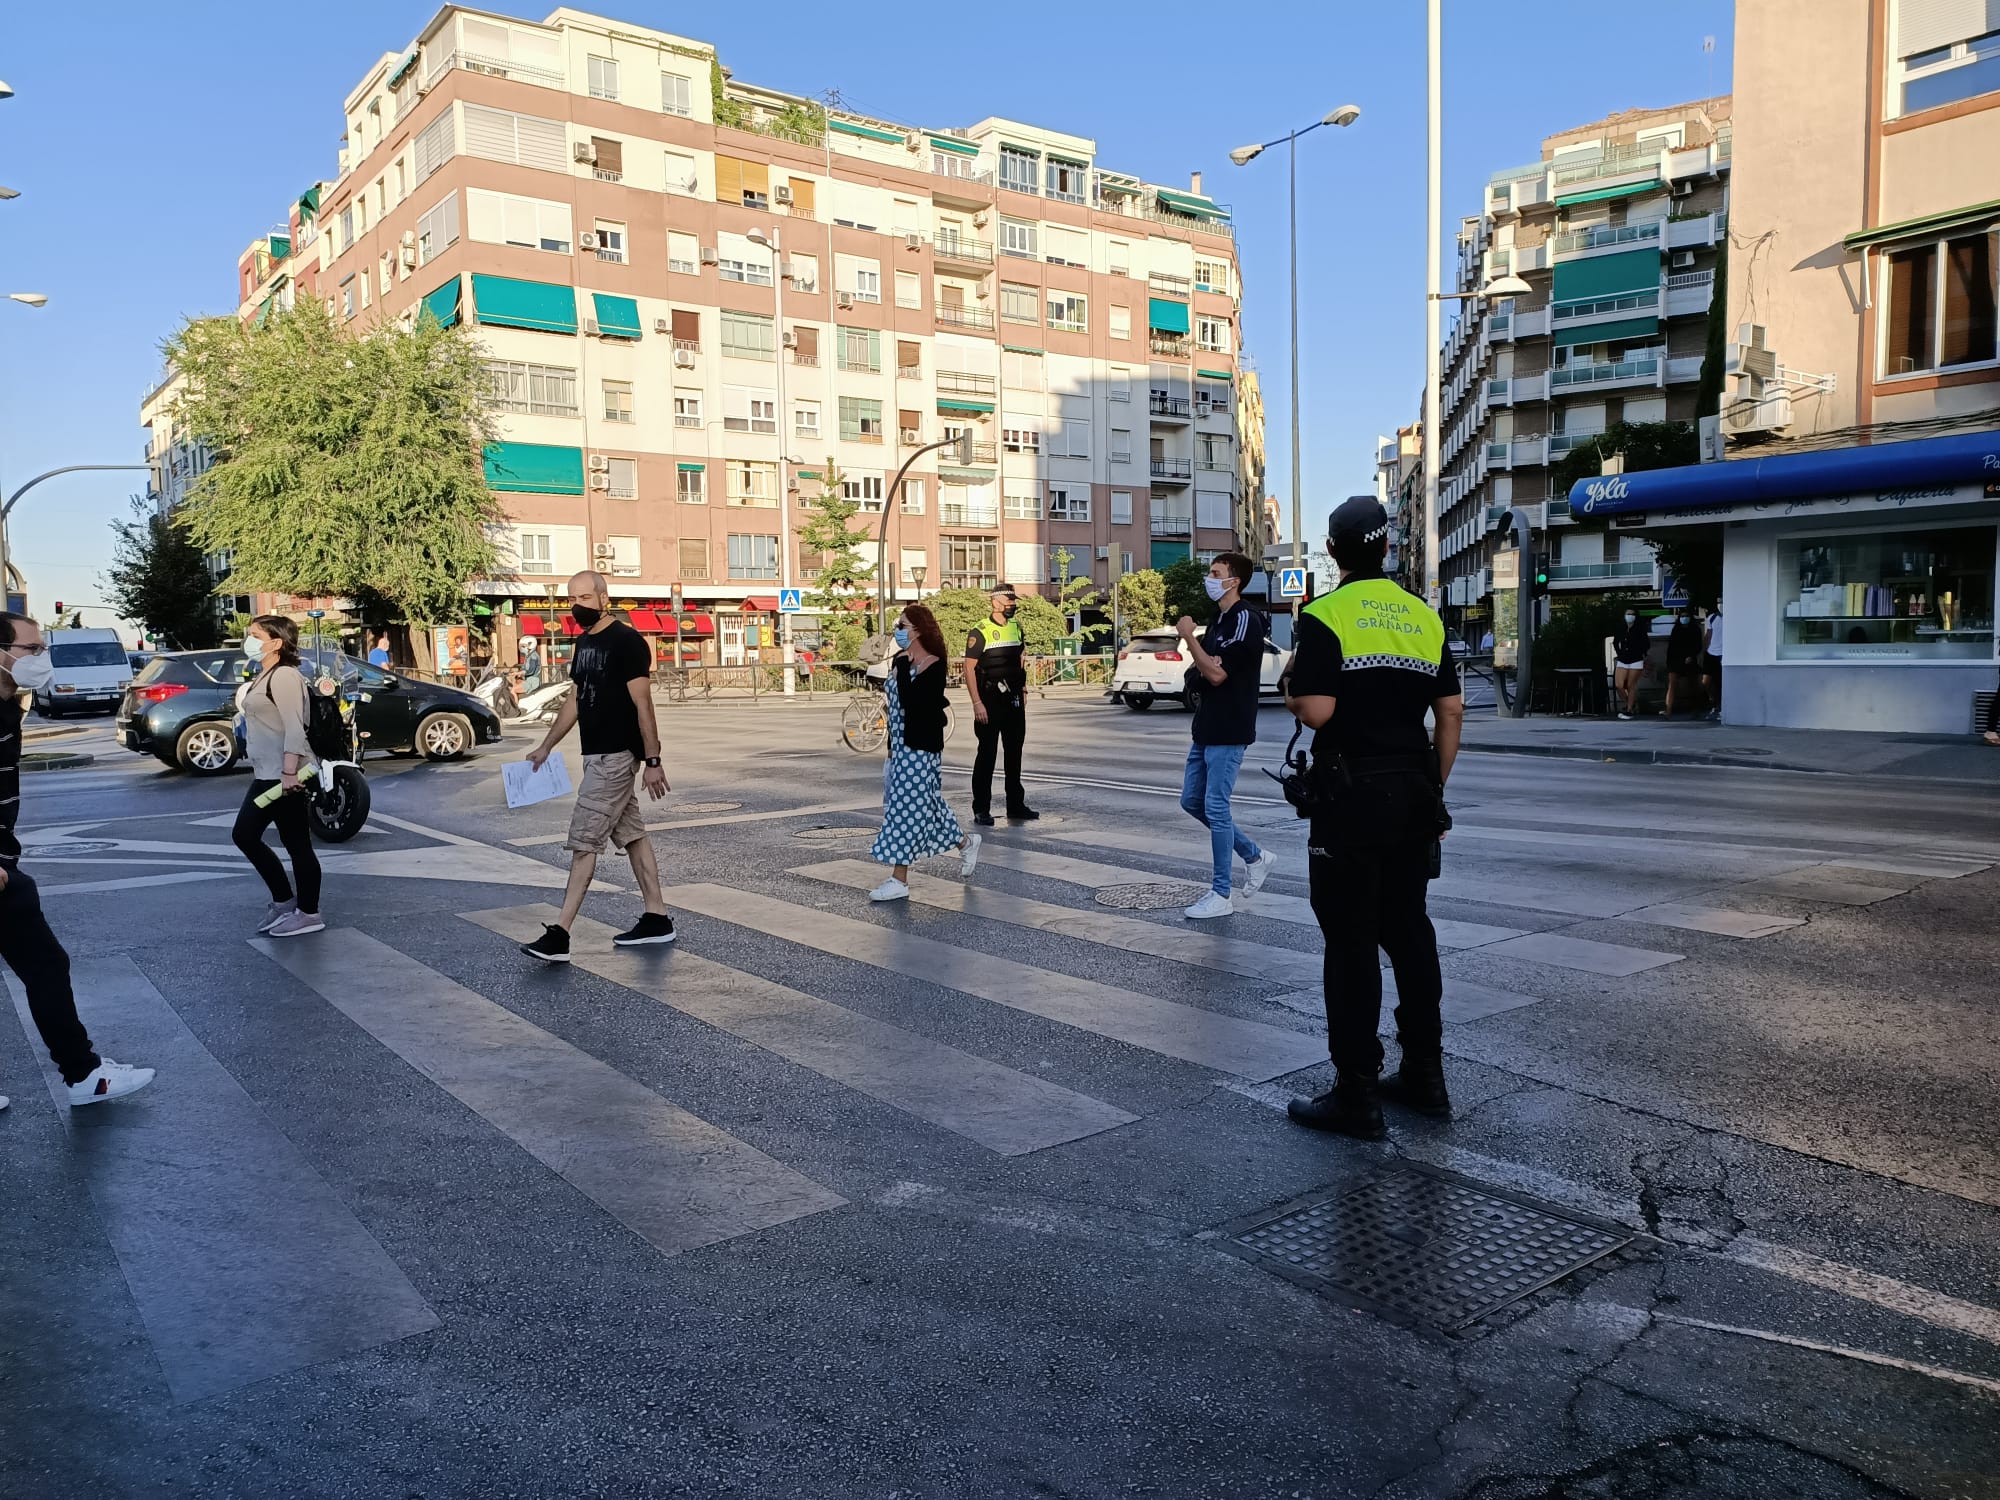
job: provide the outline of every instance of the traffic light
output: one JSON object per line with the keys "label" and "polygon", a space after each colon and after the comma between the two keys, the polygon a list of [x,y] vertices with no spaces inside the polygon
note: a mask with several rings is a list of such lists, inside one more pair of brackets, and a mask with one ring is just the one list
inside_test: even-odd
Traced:
{"label": "traffic light", "polygon": [[64,613],[64,603],[60,600],[54,601],[54,612],[59,617]]}
{"label": "traffic light", "polygon": [[1532,557],[1531,598],[1538,599],[1546,597],[1549,592],[1550,578],[1549,565],[1546,554],[1537,553]]}

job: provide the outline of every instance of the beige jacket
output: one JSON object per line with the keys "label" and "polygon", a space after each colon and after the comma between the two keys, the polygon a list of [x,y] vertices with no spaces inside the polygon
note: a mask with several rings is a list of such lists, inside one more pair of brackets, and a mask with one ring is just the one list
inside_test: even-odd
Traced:
{"label": "beige jacket", "polygon": [[237,706],[245,716],[248,753],[256,780],[278,780],[283,775],[285,754],[297,755],[301,766],[314,760],[307,736],[307,683],[296,667],[275,664],[238,689]]}

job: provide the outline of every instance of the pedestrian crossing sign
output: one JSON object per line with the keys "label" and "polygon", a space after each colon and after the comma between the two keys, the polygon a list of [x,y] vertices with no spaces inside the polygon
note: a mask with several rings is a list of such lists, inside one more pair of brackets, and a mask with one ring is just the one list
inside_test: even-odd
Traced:
{"label": "pedestrian crossing sign", "polygon": [[1280,596],[1286,598],[1303,598],[1306,592],[1306,569],[1293,567],[1281,569],[1280,574]]}
{"label": "pedestrian crossing sign", "polygon": [[789,614],[802,612],[802,591],[798,589],[785,589],[780,591],[779,602],[779,612]]}

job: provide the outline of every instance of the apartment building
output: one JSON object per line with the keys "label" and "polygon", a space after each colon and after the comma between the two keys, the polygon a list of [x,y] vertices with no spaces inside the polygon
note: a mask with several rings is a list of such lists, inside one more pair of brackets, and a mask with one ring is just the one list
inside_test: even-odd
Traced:
{"label": "apartment building", "polygon": [[1422,461],[1421,422],[1399,427],[1395,436],[1379,436],[1375,442],[1376,499],[1382,504],[1390,519],[1390,544],[1384,570],[1391,577],[1403,577],[1409,552],[1411,518],[1421,510],[1420,486]]}
{"label": "apartment building", "polygon": [[1480,214],[1464,219],[1458,241],[1457,289],[1468,292],[1509,273],[1527,280],[1533,290],[1517,297],[1467,301],[1440,354],[1440,573],[1445,605],[1471,616],[1488,615],[1495,518],[1513,506],[1534,506],[1538,530],[1547,528],[1553,590],[1658,589],[1652,549],[1636,537],[1573,529],[1565,498],[1551,493],[1550,467],[1576,444],[1618,422],[1693,420],[1718,256],[1726,243],[1732,139],[1728,96],[1664,108],[1626,111],[1545,139],[1539,161],[1493,173]]}
{"label": "apartment building", "polygon": [[1726,631],[1724,714],[1729,723],[1959,733],[1976,727],[1979,697],[1994,687],[2000,538],[2000,11],[1986,0],[1766,0],[1737,8],[1736,168],[1731,217],[1729,381],[1706,463],[1580,485],[1570,500],[1617,525],[1711,528],[1722,550]]}
{"label": "apartment building", "polygon": [[1240,355],[1235,382],[1235,413],[1237,465],[1232,544],[1255,559],[1264,533],[1265,488],[1267,467],[1264,405],[1258,373],[1247,355]]}
{"label": "apartment building", "polygon": [[[1107,584],[1119,571],[1232,546],[1241,480],[1239,270],[1227,211],[1199,190],[1158,186],[1099,164],[1091,139],[999,118],[927,131],[835,110],[733,79],[707,43],[563,8],[539,23],[447,6],[410,45],[385,56],[349,95],[338,177],[319,194],[317,287],[337,315],[361,327],[419,315],[472,324],[487,350],[503,438],[487,455],[488,481],[505,506],[504,571],[476,588],[513,601],[525,631],[557,630],[555,590],[572,571],[596,565],[640,608],[656,614],[679,587],[709,660],[735,661],[769,644],[780,585],[811,583],[819,559],[798,550],[797,528],[832,464],[865,517],[890,512],[884,565],[892,597],[1001,579],[1044,589],[1062,570]],[[971,455],[917,455],[897,495],[892,478],[913,453],[971,429]]]}

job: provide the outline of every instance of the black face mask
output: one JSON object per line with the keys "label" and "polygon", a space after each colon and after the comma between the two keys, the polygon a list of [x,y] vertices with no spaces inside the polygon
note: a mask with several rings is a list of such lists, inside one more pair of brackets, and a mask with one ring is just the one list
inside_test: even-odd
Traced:
{"label": "black face mask", "polygon": [[569,613],[581,629],[588,631],[597,624],[603,616],[602,610],[578,603],[571,605]]}

